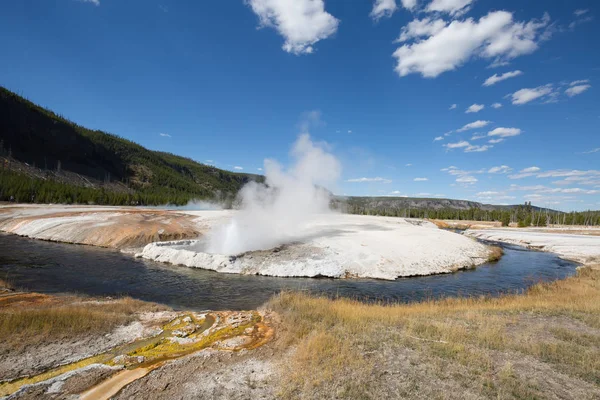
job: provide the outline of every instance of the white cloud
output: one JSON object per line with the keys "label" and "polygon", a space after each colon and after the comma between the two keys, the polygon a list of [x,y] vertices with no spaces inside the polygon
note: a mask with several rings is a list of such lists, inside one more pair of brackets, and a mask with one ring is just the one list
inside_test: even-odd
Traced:
{"label": "white cloud", "polygon": [[494,191],[483,191],[485,192],[480,192],[476,194],[477,197],[486,196],[493,196],[498,195],[501,193]]}
{"label": "white cloud", "polygon": [[261,27],[270,27],[276,29],[285,40],[283,50],[296,55],[309,54],[314,51],[313,45],[321,40],[326,39],[336,33],[340,21],[327,12],[323,0],[246,0],[254,12],[259,18]]}
{"label": "white cloud", "polygon": [[350,134],[352,133],[352,130],[348,130],[347,133]]}
{"label": "white cloud", "polygon": [[411,11],[415,9],[417,6],[418,1],[416,0],[401,0],[401,3],[404,8]]}
{"label": "white cloud", "polygon": [[263,168],[257,168],[258,171],[263,171]]}
{"label": "white cloud", "polygon": [[541,170],[539,167],[533,166],[521,170],[520,172],[523,173],[528,173],[537,172]]}
{"label": "white cloud", "polygon": [[457,104],[452,104],[449,108],[449,110],[453,110],[457,108]]}
{"label": "white cloud", "polygon": [[[593,190],[578,188],[551,188],[543,185],[525,186],[513,185],[510,186],[510,190],[521,191],[532,191],[538,193],[552,193],[575,194],[586,194],[591,195],[600,193],[600,190]],[[533,195],[529,195],[529,197],[533,197]]]}
{"label": "white cloud", "polygon": [[346,182],[355,183],[363,183],[374,182],[385,183],[387,184],[392,182],[392,180],[387,179],[380,177],[366,178],[368,177],[363,177],[361,178],[355,178],[346,180]]}
{"label": "white cloud", "polygon": [[488,143],[493,144],[497,144],[502,142],[506,139],[500,138],[496,139],[490,139],[488,142]]}
{"label": "white cloud", "polygon": [[500,127],[488,132],[488,136],[495,136],[504,137],[502,138],[508,137],[517,136],[521,134],[521,129],[517,128],[510,128]]}
{"label": "white cloud", "polygon": [[481,139],[486,137],[486,135],[474,134],[471,138],[470,140],[473,141]]}
{"label": "white cloud", "polygon": [[167,137],[171,138],[172,136],[170,134],[164,133],[160,133],[158,134],[162,137]]}
{"label": "white cloud", "polygon": [[580,94],[591,88],[591,85],[587,84],[583,84],[585,85],[580,85],[572,86],[565,90],[565,93],[570,97],[572,97]]}
{"label": "white cloud", "polygon": [[491,121],[479,120],[476,121],[465,125],[463,127],[457,130],[457,132],[461,132],[473,129],[483,128],[491,123]]}
{"label": "white cloud", "polygon": [[416,177],[418,178],[414,178],[413,181],[417,182],[428,181],[428,178],[424,177]]}
{"label": "white cloud", "polygon": [[515,77],[516,77],[523,74],[523,72],[519,70],[514,70],[516,71],[507,72],[501,75],[495,74],[486,79],[486,80],[483,84],[483,86],[491,86],[501,81]]}
{"label": "white cloud", "polygon": [[504,165],[499,166],[493,167],[488,170],[488,173],[494,174],[497,173],[504,174],[512,172],[512,168],[509,168],[511,167]]}
{"label": "white cloud", "polygon": [[569,86],[573,86],[577,85],[586,84],[590,82],[589,79],[583,79],[585,80],[580,80],[572,81],[569,85]]}
{"label": "white cloud", "polygon": [[100,0],[79,0],[80,2],[89,3],[94,4],[92,5],[99,6],[100,4]]}
{"label": "white cloud", "polygon": [[[484,145],[481,146],[477,145],[472,145],[467,141],[460,141],[455,143],[449,143],[442,146],[446,147],[449,150],[453,149],[462,148],[464,149],[464,152],[483,152],[488,150],[494,146]],[[452,174],[454,174],[452,170],[448,171]]]}
{"label": "white cloud", "polygon": [[214,161],[212,160],[205,160],[205,163],[208,164],[214,164]]}
{"label": "white cloud", "polygon": [[243,167],[239,166],[234,166],[233,169],[238,170],[243,170]]}
{"label": "white cloud", "polygon": [[421,37],[434,35],[446,27],[446,22],[440,19],[434,20],[427,18],[420,19],[415,19],[402,28],[400,37],[395,42],[404,42],[413,39],[421,38]]}
{"label": "white cloud", "polygon": [[406,167],[409,167],[413,165],[410,163],[405,164]]}
{"label": "white cloud", "polygon": [[464,112],[467,113],[476,113],[484,109],[486,107],[482,104],[474,104],[467,108],[468,109]]}
{"label": "white cloud", "polygon": [[456,179],[456,182],[459,183],[469,185],[476,183],[478,181],[475,177],[468,175],[464,175],[466,176],[461,176]]}
{"label": "white cloud", "polygon": [[578,9],[574,11],[574,15],[578,16],[578,17],[585,14],[590,10],[587,9]]}
{"label": "white cloud", "polygon": [[435,141],[439,141],[444,140],[444,137],[442,136],[437,136],[439,137],[435,137],[434,140]]}
{"label": "white cloud", "polygon": [[384,17],[391,17],[397,9],[396,0],[375,0],[370,16],[376,21]]}
{"label": "white cloud", "polygon": [[[550,21],[548,14],[544,14],[543,19],[526,22],[514,21],[512,13],[504,11],[495,11],[487,14],[477,21],[472,18],[447,22],[441,19],[433,20],[427,19],[413,25],[409,24],[403,32],[404,38],[415,38],[414,42],[402,45],[393,54],[397,61],[396,71],[401,77],[413,73],[419,73],[424,77],[433,78],[445,72],[454,70],[475,57],[494,59],[499,62],[509,60],[535,51],[540,41],[547,37],[544,32]],[[455,1],[434,1],[429,5],[428,9],[443,3],[459,3]],[[445,26],[440,29],[442,22]]]}
{"label": "white cloud", "polygon": [[494,146],[488,145],[469,145],[469,146],[465,148],[464,152],[483,152],[488,150]]}
{"label": "white cloud", "polygon": [[502,104],[500,103],[493,103],[491,106],[492,108],[497,109],[501,108],[502,106]]}
{"label": "white cloud", "polygon": [[466,141],[459,141],[461,142],[451,143],[445,144],[444,146],[449,149],[462,148],[466,148],[466,147],[470,146],[470,143]]}
{"label": "white cloud", "polygon": [[427,6],[426,10],[430,12],[442,12],[450,14],[452,16],[459,16],[464,14],[469,11],[471,3],[475,0],[434,0]]}
{"label": "white cloud", "polygon": [[542,97],[547,96],[554,93],[553,84],[546,84],[548,85],[539,86],[535,88],[527,88],[521,89],[517,91],[512,94],[512,104],[517,105],[521,105]]}
{"label": "white cloud", "polygon": [[598,152],[600,152],[600,147],[598,148],[596,148],[589,151],[584,152],[581,154],[590,154]]}

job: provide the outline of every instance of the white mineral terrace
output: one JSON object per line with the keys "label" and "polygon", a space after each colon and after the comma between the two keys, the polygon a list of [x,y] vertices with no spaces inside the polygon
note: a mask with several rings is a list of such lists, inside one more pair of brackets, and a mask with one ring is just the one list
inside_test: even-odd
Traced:
{"label": "white mineral terrace", "polygon": [[542,232],[536,229],[510,228],[496,229],[466,230],[465,235],[485,240],[500,242],[518,245],[533,249],[555,253],[563,258],[575,261],[586,265],[593,264],[600,262],[600,236],[596,236],[580,234],[570,234],[569,230],[561,229],[552,230],[548,229]]}
{"label": "white mineral terrace", "polygon": [[[390,279],[409,276],[447,273],[486,262],[488,255],[487,247],[471,239],[451,232],[440,230],[433,224],[425,221],[394,218],[337,214],[320,215],[305,223],[300,234],[288,239],[287,243],[275,249],[250,252],[233,257],[203,252],[204,240],[188,240],[148,244],[137,256],[157,261],[230,273],[253,274],[286,277],[311,277],[322,276],[338,278],[355,277]],[[220,224],[227,223],[232,214],[211,211],[189,212],[198,217],[197,223],[215,228]]]}
{"label": "white mineral terrace", "polygon": [[250,252],[235,256],[204,253],[205,241],[212,231],[228,223],[237,212],[231,211],[172,211],[119,207],[18,206],[14,207],[0,207],[0,230],[39,239],[117,248],[138,247],[137,256],[157,261],[227,273],[254,274],[284,277],[311,277],[322,276],[340,278],[362,277],[366,278],[393,279],[400,277],[447,273],[487,262],[489,249],[472,239],[451,232],[438,229],[434,224],[422,220],[338,214],[319,215],[305,222],[292,237],[284,237],[277,248]]}

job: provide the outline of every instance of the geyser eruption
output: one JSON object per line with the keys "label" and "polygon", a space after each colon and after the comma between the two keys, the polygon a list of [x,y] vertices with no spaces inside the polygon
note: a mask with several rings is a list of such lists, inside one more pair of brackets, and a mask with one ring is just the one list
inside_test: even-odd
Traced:
{"label": "geyser eruption", "polygon": [[317,214],[329,212],[330,193],[323,186],[335,183],[341,172],[341,166],[337,158],[326,150],[326,145],[314,143],[308,133],[300,135],[292,147],[291,154],[294,160],[293,166],[286,170],[276,161],[268,159],[264,160],[265,184],[252,182],[244,186],[240,192],[241,210],[235,215],[230,223],[216,230],[209,240],[207,252],[216,254],[235,255],[250,251],[268,249],[300,239],[304,224]]}

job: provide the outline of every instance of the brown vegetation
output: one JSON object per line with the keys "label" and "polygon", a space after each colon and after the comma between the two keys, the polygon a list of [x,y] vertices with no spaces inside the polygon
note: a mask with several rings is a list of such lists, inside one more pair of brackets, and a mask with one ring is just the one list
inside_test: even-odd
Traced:
{"label": "brown vegetation", "polygon": [[489,251],[488,262],[495,262],[500,260],[504,253],[502,247],[496,246],[489,246]]}
{"label": "brown vegetation", "polygon": [[579,271],[578,276],[552,283],[535,285],[524,295],[508,295],[496,298],[461,298],[430,301],[415,304],[371,305],[347,299],[334,300],[297,293],[284,293],[272,299],[269,306],[281,315],[283,325],[280,335],[282,346],[296,346],[291,358],[284,367],[281,396],[296,398],[520,398],[597,398],[600,394],[600,271],[587,268]]}
{"label": "brown vegetation", "polygon": [[102,302],[70,296],[51,296],[34,293],[17,293],[0,297],[0,335],[3,339],[0,350],[13,350],[17,347],[22,348],[36,344],[49,339],[69,339],[84,335],[108,333],[117,326],[132,321],[138,313],[146,311],[156,311],[163,308],[154,304],[127,298]]}

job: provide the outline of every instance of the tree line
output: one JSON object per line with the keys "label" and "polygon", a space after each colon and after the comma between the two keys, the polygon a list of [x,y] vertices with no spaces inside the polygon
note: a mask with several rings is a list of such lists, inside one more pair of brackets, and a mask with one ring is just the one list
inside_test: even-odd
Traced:
{"label": "tree line", "polygon": [[595,226],[600,225],[600,211],[564,212],[556,211],[534,207],[529,202],[521,205],[499,209],[486,210],[474,207],[467,209],[444,208],[436,209],[431,208],[389,207],[376,208],[359,205],[346,205],[345,210],[350,214],[415,218],[449,220],[480,221],[494,221],[501,222],[504,227],[514,223],[521,227],[536,226],[540,227],[552,225],[572,225]]}

